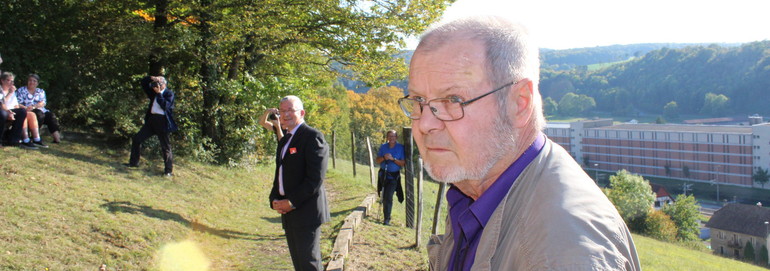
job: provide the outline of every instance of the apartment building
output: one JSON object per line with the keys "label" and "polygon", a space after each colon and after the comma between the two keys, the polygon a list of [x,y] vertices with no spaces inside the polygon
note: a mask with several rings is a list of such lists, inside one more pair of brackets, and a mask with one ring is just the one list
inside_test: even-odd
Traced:
{"label": "apartment building", "polygon": [[749,187],[761,187],[761,184],[754,184],[752,177],[757,168],[770,169],[770,123],[760,123],[740,125],[697,125],[675,124],[614,124],[611,119],[599,119],[562,123],[548,123],[544,132],[555,142],[561,145],[582,165],[587,169],[605,171],[611,174],[623,168],[640,175],[726,184]]}

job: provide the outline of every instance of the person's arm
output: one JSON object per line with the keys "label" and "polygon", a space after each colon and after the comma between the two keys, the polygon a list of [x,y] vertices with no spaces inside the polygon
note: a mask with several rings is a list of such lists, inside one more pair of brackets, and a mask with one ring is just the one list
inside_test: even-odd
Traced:
{"label": "person's arm", "polygon": [[40,92],[40,94],[41,100],[36,104],[36,108],[44,108],[47,103],[47,98],[44,90],[40,89],[36,90]]}
{"label": "person's arm", "polygon": [[150,86],[150,84],[153,80],[153,76],[145,76],[140,82],[140,84],[143,90],[149,99],[153,99],[154,98],[156,94],[155,93]]}
{"label": "person's arm", "polygon": [[277,136],[277,140],[280,141],[284,135],[280,125],[280,121],[276,119],[277,120],[269,120],[268,118],[271,113],[277,116],[278,114],[278,109],[274,108],[268,108],[259,119],[259,124],[263,127],[274,132]]}

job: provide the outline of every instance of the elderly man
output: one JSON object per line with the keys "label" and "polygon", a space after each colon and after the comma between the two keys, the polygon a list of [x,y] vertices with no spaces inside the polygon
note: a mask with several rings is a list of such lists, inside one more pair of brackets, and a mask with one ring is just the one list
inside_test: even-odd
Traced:
{"label": "elderly man", "polygon": [[286,133],[281,138],[276,151],[276,167],[272,190],[269,196],[270,206],[281,215],[281,219],[292,261],[295,270],[323,270],[320,246],[321,224],[330,221],[330,214],[323,183],[327,169],[328,153],[328,146],[322,133],[306,124],[304,120],[305,113],[302,101],[296,96],[291,96],[282,97],[278,109],[271,109],[272,112],[279,112],[280,126],[286,129]]}
{"label": "elderly man", "polygon": [[429,246],[430,263],[433,270],[640,270],[640,265],[630,232],[612,204],[565,150],[545,137],[541,130],[544,125],[540,93],[537,88],[539,75],[538,49],[522,27],[497,17],[474,17],[453,21],[433,28],[423,35],[411,61],[408,95],[398,102],[412,122],[413,135],[428,172],[435,179],[452,185],[446,196],[450,207],[445,235],[432,237]]}

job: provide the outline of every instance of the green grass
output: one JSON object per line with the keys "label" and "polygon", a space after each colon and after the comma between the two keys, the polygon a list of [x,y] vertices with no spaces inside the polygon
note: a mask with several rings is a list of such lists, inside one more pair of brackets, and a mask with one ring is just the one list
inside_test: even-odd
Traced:
{"label": "green grass", "polygon": [[[272,164],[248,169],[238,169],[194,163],[177,158],[175,165],[175,177],[171,179],[161,178],[162,164],[156,151],[146,151],[140,170],[127,170],[121,164],[127,161],[128,154],[125,147],[117,147],[93,138],[83,138],[36,151],[7,147],[0,149],[0,195],[3,199],[0,203],[0,270],[96,270],[102,264],[106,264],[109,270],[207,270],[189,266],[172,269],[163,267],[182,263],[217,270],[292,270],[291,264],[280,223],[279,215],[269,208],[267,199],[273,176]],[[322,254],[328,257],[337,230],[351,210],[372,190],[367,177],[352,178],[344,171],[329,169],[327,187],[333,221],[322,226]]]}
{"label": "green grass", "polygon": [[761,267],[732,259],[714,255],[709,252],[703,252],[675,244],[663,242],[650,238],[634,234],[633,238],[636,246],[643,270],[648,271],[676,271],[680,270],[685,271],[694,270],[707,271],[712,270],[716,271],[733,270],[740,270],[744,271],[755,270],[768,270]]}

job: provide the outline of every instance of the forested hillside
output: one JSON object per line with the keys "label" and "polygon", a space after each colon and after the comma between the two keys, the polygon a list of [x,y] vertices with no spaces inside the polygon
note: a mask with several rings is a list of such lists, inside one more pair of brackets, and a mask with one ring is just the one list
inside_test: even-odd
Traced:
{"label": "forested hillside", "polygon": [[541,49],[542,68],[554,70],[568,70],[583,66],[601,63],[606,63],[622,61],[643,56],[648,52],[664,48],[681,48],[689,46],[696,46],[699,44],[667,43],[648,43],[644,44],[616,45],[567,49],[561,50]]}
{"label": "forested hillside", "polygon": [[623,115],[640,112],[652,114],[663,114],[666,106],[680,114],[700,114],[710,116],[721,116],[733,114],[770,114],[770,41],[763,41],[744,44],[737,47],[725,47],[717,45],[701,46],[690,46],[678,49],[665,48],[650,52],[639,58],[596,71],[577,69],[566,71],[543,70],[540,87],[544,97],[549,97],[554,101],[559,101],[569,93],[586,96],[595,99],[595,110],[610,112]]}

